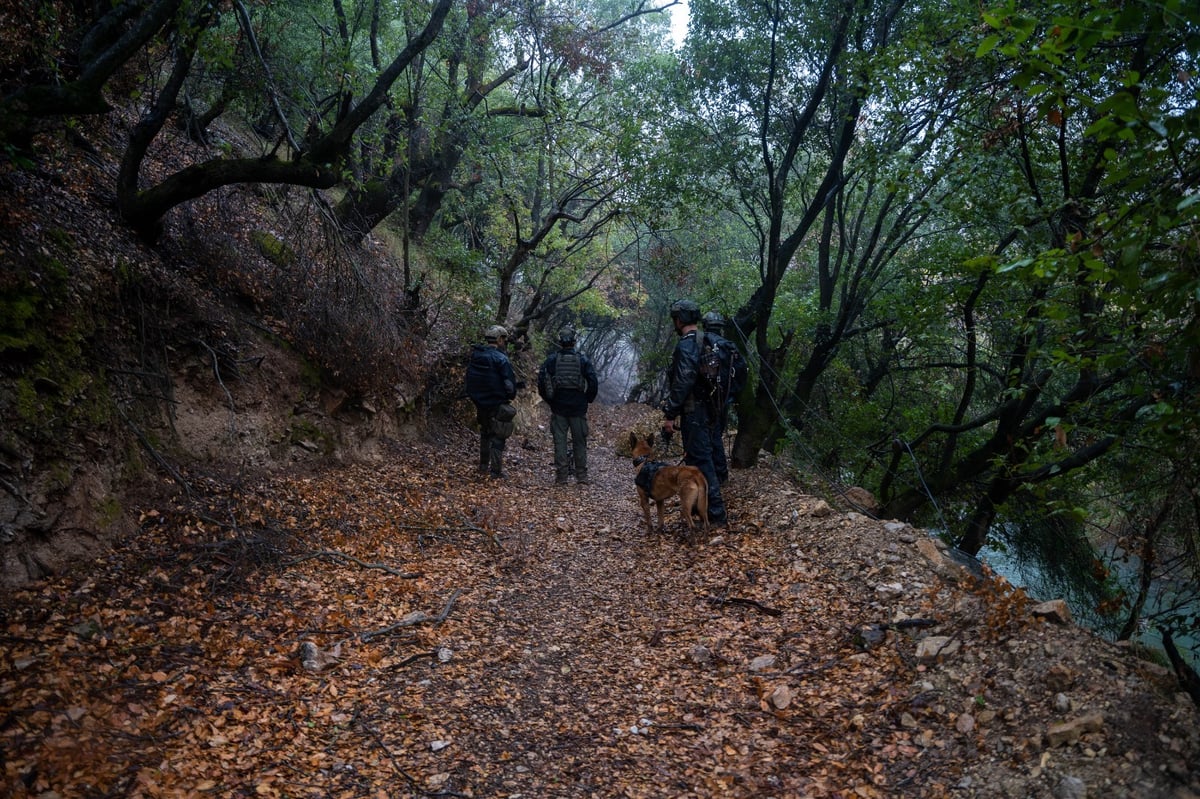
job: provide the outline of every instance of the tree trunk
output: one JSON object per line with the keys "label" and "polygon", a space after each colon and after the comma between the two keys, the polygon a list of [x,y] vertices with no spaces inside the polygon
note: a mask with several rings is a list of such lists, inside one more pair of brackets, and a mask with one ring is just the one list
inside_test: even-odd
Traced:
{"label": "tree trunk", "polygon": [[753,395],[750,403],[741,403],[737,406],[738,414],[738,427],[730,455],[730,466],[736,469],[751,468],[756,465],[763,443],[769,437],[776,426],[776,412],[768,391],[760,384]]}
{"label": "tree trunk", "polygon": [[986,545],[990,528],[997,514],[997,510],[1017,489],[1021,482],[1012,476],[1026,459],[1023,450],[1015,449],[1010,451],[1003,473],[993,478],[987,492],[978,502],[967,524],[963,534],[956,543],[957,548],[973,556],[977,556],[978,552]]}
{"label": "tree trunk", "polygon": [[191,166],[174,174],[153,188],[138,193],[122,204],[122,213],[129,225],[144,234],[152,234],[167,211],[186,201],[197,198],[216,188],[239,183],[274,183],[315,188],[329,188],[338,184],[341,178],[340,172],[327,166],[313,164],[304,160],[288,162],[277,159],[248,158],[244,159],[216,159]]}
{"label": "tree trunk", "polygon": [[976,556],[986,543],[989,529],[996,516],[996,507],[989,495],[981,498],[967,523],[963,534],[956,543],[958,549],[972,556]]}
{"label": "tree trunk", "polygon": [[1194,704],[1200,707],[1200,675],[1183,659],[1174,643],[1172,633],[1167,628],[1159,628],[1164,649],[1170,661],[1178,679],[1180,686],[1191,698]]}
{"label": "tree trunk", "polygon": [[150,111],[135,126],[130,136],[129,143],[123,155],[117,179],[117,197],[122,216],[134,229],[151,238],[157,235],[161,212],[148,219],[144,211],[154,211],[154,206],[142,206],[139,202],[138,180],[141,166],[151,143],[161,130],[176,107],[179,93],[188,74],[201,34],[212,23],[217,11],[212,3],[201,6],[195,18],[189,20],[189,33],[178,45],[172,71]]}
{"label": "tree trunk", "polygon": [[[778,349],[770,349],[760,327],[755,336],[756,349],[761,367],[758,381],[748,401],[744,397],[737,402],[738,427],[730,456],[730,465],[734,468],[752,468],[758,461],[759,453],[766,447],[773,447],[780,433],[780,408],[776,400],[779,389],[778,372],[789,343],[785,341]],[[755,320],[752,324],[757,326],[769,319],[770,311],[766,310],[764,321]],[[761,294],[770,295],[765,285],[756,292],[756,298]],[[773,302],[773,296],[769,296],[766,302]],[[749,305],[755,302],[753,297]]]}
{"label": "tree trunk", "polygon": [[182,4],[182,0],[156,0],[152,3],[136,4],[119,4],[106,14],[100,17],[84,36],[79,52],[80,72],[75,80],[63,84],[23,86],[0,101],[0,141],[26,146],[44,118],[74,115],[106,114],[112,109],[102,96],[102,90],[108,79],[122,67],[173,18]]}
{"label": "tree trunk", "polygon": [[154,235],[164,214],[173,207],[220,187],[236,183],[278,183],[328,189],[341,181],[341,168],[356,132],[387,99],[387,92],[415,57],[437,38],[453,0],[437,0],[428,23],[417,36],[412,38],[378,78],[368,95],[328,132],[313,142],[309,150],[295,161],[287,162],[274,158],[217,159],[190,166],[171,175],[151,189],[138,192],[137,185],[141,162],[153,138],[167,118],[164,110],[168,97],[172,108],[182,79],[180,73],[185,58],[182,54],[156,108],[136,127],[118,179],[118,194],[122,214],[129,224],[144,235]]}
{"label": "tree trunk", "polygon": [[359,242],[394,211],[398,205],[398,198],[390,180],[386,181],[374,180],[348,191],[341,201],[336,205],[335,214],[340,228],[350,242],[355,243]]}
{"label": "tree trunk", "polygon": [[1141,568],[1140,568],[1137,594],[1132,604],[1130,614],[1117,637],[1119,641],[1131,640],[1138,627],[1140,617],[1151,588],[1156,557],[1155,543],[1159,532],[1166,521],[1172,506],[1169,495],[1149,528],[1145,530],[1140,554]]}

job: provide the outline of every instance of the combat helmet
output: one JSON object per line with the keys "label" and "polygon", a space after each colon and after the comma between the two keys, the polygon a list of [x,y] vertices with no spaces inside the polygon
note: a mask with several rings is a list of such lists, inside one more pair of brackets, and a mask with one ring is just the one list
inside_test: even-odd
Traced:
{"label": "combat helmet", "polygon": [[673,303],[670,308],[670,315],[673,320],[677,320],[684,325],[689,325],[698,323],[700,319],[700,313],[699,306],[693,301],[689,299],[680,299]]}
{"label": "combat helmet", "polygon": [[704,314],[701,320],[705,331],[711,331],[720,334],[724,329],[726,325],[726,320],[718,311],[709,311]]}

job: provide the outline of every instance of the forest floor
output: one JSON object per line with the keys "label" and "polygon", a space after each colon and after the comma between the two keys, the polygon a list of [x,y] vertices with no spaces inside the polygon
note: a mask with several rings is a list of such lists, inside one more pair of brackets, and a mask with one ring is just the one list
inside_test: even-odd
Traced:
{"label": "forest floor", "polygon": [[[734,473],[725,491],[732,525],[697,546],[681,543],[679,507],[669,507],[666,533],[644,530],[625,442],[630,430],[654,431],[654,415],[644,406],[594,408],[589,485],[554,486],[548,432],[535,423],[509,440],[506,480],[477,479],[475,434],[466,427],[439,430],[439,440],[394,444],[384,463],[332,466],[302,474],[187,473],[191,495],[146,504],[137,536],[87,568],[4,596],[0,659],[0,795],[49,798],[82,796],[363,797],[1194,797],[1200,793],[1200,717],[1165,669],[1079,629],[1034,616],[1031,602],[1001,581],[969,579],[929,554],[924,532],[837,509],[837,499],[814,497],[769,463]],[[919,656],[918,645],[947,636],[937,656]]]}

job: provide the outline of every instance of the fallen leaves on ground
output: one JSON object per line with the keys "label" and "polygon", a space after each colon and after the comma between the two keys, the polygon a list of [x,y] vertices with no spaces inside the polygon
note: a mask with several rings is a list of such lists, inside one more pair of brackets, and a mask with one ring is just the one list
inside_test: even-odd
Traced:
{"label": "fallen leaves on ground", "polygon": [[[819,502],[767,467],[735,473],[726,493],[733,525],[699,546],[683,545],[677,504],[667,510],[674,529],[662,534],[643,530],[630,467],[615,445],[638,420],[633,408],[612,410],[594,424],[590,486],[554,486],[548,441],[510,447],[506,481],[480,481],[472,471],[476,440],[464,429],[449,448],[397,443],[384,463],[330,467],[313,475],[261,475],[252,480],[194,479],[194,499],[145,510],[141,533],[103,563],[8,597],[5,610],[0,698],[4,779],[16,796],[398,797],[402,796],[855,797],[991,795],[973,770],[985,761],[1032,784],[1045,768],[1014,726],[1022,708],[983,714],[995,673],[949,684],[913,655],[920,626],[904,631],[888,623],[903,618],[949,620],[966,595],[916,565],[874,556],[896,551],[895,542],[861,540],[882,531],[841,514],[806,515]],[[898,578],[907,590],[882,594],[876,586]]]}

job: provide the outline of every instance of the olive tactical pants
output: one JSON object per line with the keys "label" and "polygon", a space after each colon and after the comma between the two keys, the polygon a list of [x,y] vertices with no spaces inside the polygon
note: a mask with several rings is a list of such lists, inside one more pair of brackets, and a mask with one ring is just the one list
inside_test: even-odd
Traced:
{"label": "olive tactical pants", "polygon": [[[554,454],[556,474],[556,482],[566,482],[572,469],[577,482],[584,483],[588,480],[587,451],[588,425],[586,416],[570,417],[552,414],[551,427],[554,443]],[[568,435],[570,435],[570,445],[568,445]]]}

